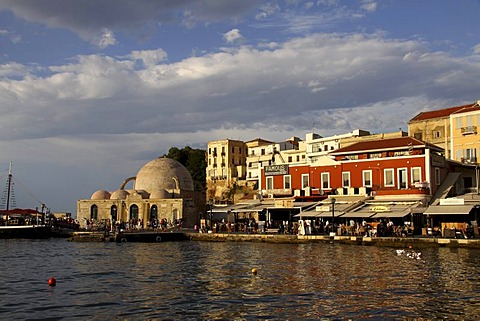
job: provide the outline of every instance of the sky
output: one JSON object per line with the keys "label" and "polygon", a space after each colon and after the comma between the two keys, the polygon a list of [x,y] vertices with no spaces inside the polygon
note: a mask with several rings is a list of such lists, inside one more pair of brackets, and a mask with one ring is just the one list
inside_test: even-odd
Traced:
{"label": "sky", "polygon": [[167,153],[171,147],[206,148],[208,141],[223,139],[251,140],[257,138],[279,142],[296,135],[304,140],[306,133],[314,132],[325,137],[361,129],[376,133],[406,130],[408,121],[420,112],[473,103],[480,99],[480,0],[313,0],[256,1],[252,0],[0,0],[0,171],[2,188],[12,160],[17,207],[34,207],[44,202],[51,211],[76,213],[76,200],[88,198],[98,189],[117,190],[125,178],[133,176],[149,161]]}

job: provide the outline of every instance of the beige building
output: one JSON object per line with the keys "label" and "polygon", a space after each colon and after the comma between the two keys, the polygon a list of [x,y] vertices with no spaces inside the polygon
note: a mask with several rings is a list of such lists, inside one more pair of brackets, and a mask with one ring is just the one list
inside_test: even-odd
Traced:
{"label": "beige building", "polygon": [[[199,213],[205,209],[205,199],[202,193],[194,191],[192,177],[186,168],[175,160],[167,158],[157,158],[144,165],[138,172],[136,176],[125,179],[119,188],[115,191],[99,190],[93,193],[90,199],[77,200],[77,217],[82,228],[86,226],[86,222],[92,220],[96,222],[108,221],[142,221],[144,227],[155,220],[165,219],[171,223],[181,219],[186,227],[192,227],[199,222]],[[126,185],[133,182],[133,189],[125,189]]]}
{"label": "beige building", "polygon": [[240,181],[244,181],[246,176],[246,162],[247,146],[244,141],[226,139],[225,140],[209,141],[207,148],[207,166],[206,170],[207,192],[207,198],[210,200],[220,200],[224,198],[224,195],[227,190]]}
{"label": "beige building", "polygon": [[450,122],[451,134],[450,145],[449,147],[452,152],[451,158],[457,161],[470,164],[479,164],[480,136],[479,137],[480,122],[480,100],[476,103],[469,107],[468,106],[450,115]]}
{"label": "beige building", "polygon": [[422,112],[417,115],[408,122],[408,135],[424,141],[444,148],[446,158],[468,163],[477,163],[478,156],[477,152],[479,147],[479,137],[477,131],[478,126],[480,126],[480,101],[475,103],[426,112]]}

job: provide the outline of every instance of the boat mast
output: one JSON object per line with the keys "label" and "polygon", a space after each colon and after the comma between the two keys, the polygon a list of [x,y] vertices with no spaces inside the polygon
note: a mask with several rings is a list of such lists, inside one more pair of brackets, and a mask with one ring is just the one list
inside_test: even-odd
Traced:
{"label": "boat mast", "polygon": [[10,161],[9,167],[9,171],[7,185],[7,190],[6,209],[6,224],[4,225],[8,225],[8,221],[9,217],[8,214],[10,198],[11,189],[12,173],[12,161]]}

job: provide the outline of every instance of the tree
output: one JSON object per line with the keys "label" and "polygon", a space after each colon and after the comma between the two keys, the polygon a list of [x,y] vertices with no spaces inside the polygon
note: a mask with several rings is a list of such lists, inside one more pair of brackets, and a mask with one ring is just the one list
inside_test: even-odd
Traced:
{"label": "tree", "polygon": [[206,150],[198,149],[193,149],[187,146],[182,149],[178,149],[177,147],[171,147],[168,152],[164,156],[175,160],[181,163],[188,170],[192,177],[194,185],[194,189],[197,191],[205,191],[206,181]]}

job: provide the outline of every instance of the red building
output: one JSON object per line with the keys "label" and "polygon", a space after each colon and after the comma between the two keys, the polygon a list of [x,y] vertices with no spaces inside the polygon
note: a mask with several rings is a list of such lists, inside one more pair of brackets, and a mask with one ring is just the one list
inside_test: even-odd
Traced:
{"label": "red building", "polygon": [[[428,201],[435,193],[451,169],[448,165],[441,148],[410,137],[395,138],[361,142],[333,151],[327,156],[315,163],[290,166],[283,164],[266,166],[262,172],[262,186],[266,186],[266,194],[275,195],[278,190],[290,189],[293,196],[312,196],[328,194],[346,195],[395,196],[421,197]],[[286,182],[290,183],[285,186]]]}

